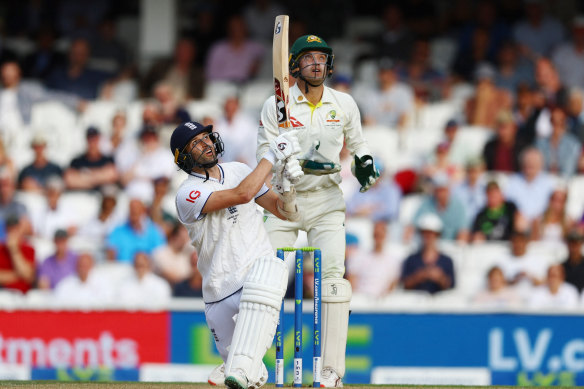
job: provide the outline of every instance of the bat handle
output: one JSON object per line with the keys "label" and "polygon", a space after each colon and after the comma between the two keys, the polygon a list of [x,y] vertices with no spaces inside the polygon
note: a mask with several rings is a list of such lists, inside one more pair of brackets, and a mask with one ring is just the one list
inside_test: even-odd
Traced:
{"label": "bat handle", "polygon": [[291,189],[291,183],[289,179],[285,177],[283,177],[282,182],[282,187],[284,192],[289,192]]}

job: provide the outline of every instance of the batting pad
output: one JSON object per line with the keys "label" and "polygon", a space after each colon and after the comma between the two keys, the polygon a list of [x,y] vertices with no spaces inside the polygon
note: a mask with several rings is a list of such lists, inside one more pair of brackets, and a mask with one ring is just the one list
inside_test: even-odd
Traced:
{"label": "batting pad", "polygon": [[286,289],[288,277],[288,270],[286,264],[281,260],[275,257],[265,257],[256,260],[246,279],[243,289],[239,307],[239,312],[236,323],[233,337],[226,365],[226,376],[236,369],[241,369],[245,374],[250,385],[261,381],[264,372],[262,359],[268,349],[272,345],[283,297]]}
{"label": "batting pad", "polygon": [[323,368],[332,368],[342,378],[345,372],[345,356],[348,326],[349,309],[352,292],[351,285],[348,280],[341,278],[328,278],[322,280],[322,323],[323,327],[322,340],[322,364]]}

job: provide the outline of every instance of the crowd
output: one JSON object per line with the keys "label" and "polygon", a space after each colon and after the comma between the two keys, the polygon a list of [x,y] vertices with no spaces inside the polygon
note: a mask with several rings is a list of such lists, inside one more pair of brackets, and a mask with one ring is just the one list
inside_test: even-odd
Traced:
{"label": "crowd", "polygon": [[[520,2],[456,1],[456,12],[446,12],[441,1],[346,2],[356,16],[348,17],[340,6],[323,20],[305,11],[289,11],[282,3],[260,0],[238,7],[222,7],[206,2],[179,3],[182,18],[193,21],[178,34],[171,56],[138,60],[140,54],[116,30],[119,21],[136,10],[104,0],[91,7],[79,7],[75,1],[29,2],[30,8],[8,7],[1,13],[0,57],[0,291],[43,294],[58,304],[147,306],[167,303],[172,297],[201,297],[201,278],[196,268],[197,256],[176,216],[173,193],[185,176],[175,168],[168,146],[168,134],[177,124],[190,119],[215,126],[226,145],[226,158],[254,166],[257,123],[262,101],[271,94],[271,40],[274,15],[291,12],[290,41],[310,30],[328,39],[335,52],[335,72],[328,84],[353,95],[360,108],[364,134],[371,144],[381,177],[369,191],[360,194],[347,157],[343,159],[342,186],[347,205],[347,277],[352,284],[357,304],[360,298],[391,302],[406,293],[425,293],[433,298],[451,293],[473,306],[584,309],[584,150],[584,15],[584,8],[573,2],[526,0]],[[88,203],[72,207],[74,197]]]}

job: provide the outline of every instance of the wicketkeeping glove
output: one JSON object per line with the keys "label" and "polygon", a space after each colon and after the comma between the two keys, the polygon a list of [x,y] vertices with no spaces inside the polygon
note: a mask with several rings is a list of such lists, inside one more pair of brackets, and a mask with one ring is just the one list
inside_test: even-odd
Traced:
{"label": "wicketkeeping glove", "polygon": [[299,142],[297,138],[297,130],[292,130],[281,134],[272,140],[269,145],[270,149],[275,155],[277,160],[282,160],[294,155],[298,154],[301,150]]}
{"label": "wicketkeeping glove", "polygon": [[360,158],[355,155],[354,160],[352,164],[351,169],[353,174],[357,179],[361,185],[360,192],[364,192],[368,190],[376,181],[380,174],[376,168],[373,159],[370,155],[365,155]]}

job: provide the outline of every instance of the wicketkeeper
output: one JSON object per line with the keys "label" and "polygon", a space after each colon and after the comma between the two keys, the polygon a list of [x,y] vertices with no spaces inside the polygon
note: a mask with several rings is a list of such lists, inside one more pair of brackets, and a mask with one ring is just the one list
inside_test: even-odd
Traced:
{"label": "wicketkeeper", "polygon": [[[299,229],[307,232],[308,245],[321,248],[323,261],[322,274],[323,332],[322,343],[323,365],[321,384],[327,387],[340,387],[345,371],[345,356],[351,288],[350,283],[344,279],[345,233],[345,204],[340,186],[340,152],[344,142],[354,158],[355,166],[354,173],[361,185],[362,193],[370,188],[379,176],[369,149],[362,135],[360,114],[354,99],[349,95],[324,86],[325,79],[333,73],[333,51],[322,38],[314,35],[306,35],[297,39],[290,49],[289,74],[298,80],[290,90],[290,112],[291,130],[296,130],[301,149],[299,160],[305,174],[295,185],[297,202],[302,211],[297,221],[283,220],[267,212],[265,224],[273,248],[292,246],[296,241]],[[257,157],[259,161],[270,151],[270,144],[279,134],[278,122],[274,95],[264,103],[258,135]],[[282,176],[277,170],[273,180],[274,187],[281,186]]]}

